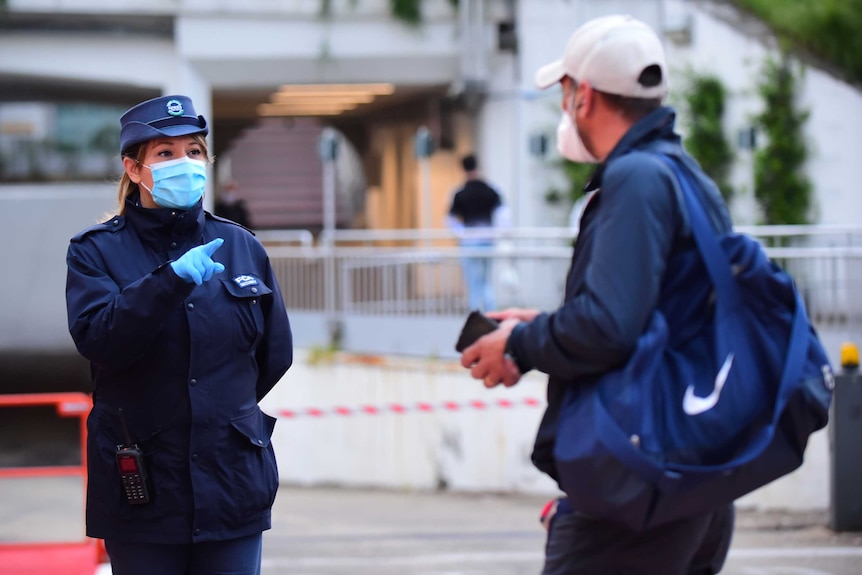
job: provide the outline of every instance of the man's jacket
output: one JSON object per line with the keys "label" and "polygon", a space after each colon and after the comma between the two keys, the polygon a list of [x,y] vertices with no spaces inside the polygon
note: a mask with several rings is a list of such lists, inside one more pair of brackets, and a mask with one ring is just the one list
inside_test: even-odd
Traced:
{"label": "man's jacket", "polygon": [[675,156],[694,174],[714,231],[729,231],[731,224],[725,205],[716,187],[682,148],[679,137],[674,132],[675,113],[669,108],[660,108],[633,125],[592,177],[587,189],[596,191],[584,211],[567,279],[564,302],[557,311],[538,315],[533,321],[515,326],[509,344],[522,369],[537,369],[548,374],[548,407],[539,428],[532,458],[538,468],[556,479],[553,454],[559,408],[567,385],[589,385],[601,374],[621,365],[628,359],[657,304],[663,278],[674,271],[667,268],[668,257],[676,251],[694,249],[675,176],[658,154]]}

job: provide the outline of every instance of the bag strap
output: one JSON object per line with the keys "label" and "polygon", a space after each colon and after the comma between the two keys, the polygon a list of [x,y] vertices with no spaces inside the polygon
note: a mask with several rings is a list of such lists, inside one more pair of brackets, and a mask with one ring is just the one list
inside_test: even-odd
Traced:
{"label": "bag strap", "polygon": [[[730,472],[760,457],[765,449],[773,442],[775,431],[796,382],[802,377],[803,365],[807,358],[810,324],[799,292],[794,287],[795,307],[787,352],[771,420],[754,434],[742,449],[731,461],[714,465],[666,464],[632,447],[629,437],[614,423],[601,401],[593,402],[603,413],[595,419],[599,426],[599,436],[617,456],[640,475],[659,487],[662,491],[671,492],[679,488],[682,474],[695,474],[710,480],[715,472]],[[741,297],[730,267],[730,263],[708,221],[704,210],[691,188],[691,184],[672,158],[659,154],[675,174],[682,192],[696,244],[718,295],[730,293]]]}
{"label": "bag strap", "polygon": [[[690,180],[675,160],[666,154],[659,154],[675,174],[680,185],[688,212],[694,239],[716,291],[716,306],[741,305],[740,294],[731,271],[731,267],[726,255],[720,247],[719,242],[710,225],[700,201],[695,195]],[[779,385],[778,412],[783,408],[786,398],[780,394],[796,378],[800,377],[807,353],[809,322],[802,299],[795,287],[793,290],[796,302],[784,368]]]}
{"label": "bag strap", "polygon": [[660,154],[661,158],[669,165],[679,183],[688,214],[692,233],[696,245],[702,256],[703,261],[715,289],[717,305],[731,309],[742,303],[731,270],[731,265],[722,249],[703,208],[692,187],[689,180],[675,160],[664,154]]}
{"label": "bag strap", "polygon": [[[809,330],[808,316],[798,291],[794,288],[796,303],[788,346],[771,421],[759,429],[738,454],[730,461],[715,465],[666,464],[632,447],[629,437],[614,423],[612,418],[600,401],[594,403],[602,415],[596,417],[600,437],[620,460],[665,492],[672,492],[680,488],[682,473],[698,475],[708,479],[716,472],[729,472],[756,459],[773,441],[778,422],[795,387],[793,383],[801,378],[803,365],[807,358]],[[717,303],[730,294],[735,298],[742,298],[730,268],[730,264],[707,220],[706,213],[691,188],[691,184],[672,159],[660,153],[663,160],[668,163],[680,184],[696,244],[716,290]]]}

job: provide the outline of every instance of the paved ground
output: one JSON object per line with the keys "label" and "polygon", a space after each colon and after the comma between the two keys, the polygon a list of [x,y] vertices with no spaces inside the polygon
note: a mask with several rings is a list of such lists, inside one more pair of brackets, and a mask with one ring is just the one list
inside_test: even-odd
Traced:
{"label": "paved ground", "polygon": [[[273,529],[265,534],[263,575],[536,575],[541,569],[544,534],[536,518],[545,498],[519,495],[471,494],[445,492],[418,492],[282,486],[274,510]],[[827,513],[766,513],[743,510],[739,513],[732,551],[722,575],[862,575],[862,533],[834,533],[827,528]],[[73,541],[83,539],[83,481],[75,476],[31,479],[0,479],[0,575],[3,575],[2,545],[18,541]],[[75,428],[59,429],[43,425],[36,417],[0,417],[0,466],[76,463]],[[24,437],[31,441],[26,448],[21,444]]]}
{"label": "paved ground", "polygon": [[[410,492],[332,488],[307,488],[282,486],[275,506],[273,529],[265,534],[263,575],[537,575],[542,565],[543,532],[536,519],[544,498],[516,495]],[[763,513],[741,510],[731,553],[723,575],[862,575],[862,533],[835,533],[826,528],[826,513]],[[44,479],[0,479],[0,575],[2,571],[2,542],[34,540],[77,540],[82,534],[83,485],[76,477]]]}
{"label": "paved ground", "polygon": [[[537,574],[541,567],[544,538],[536,517],[544,498],[506,495],[402,492],[283,487],[276,503],[274,529],[265,535],[264,574],[269,575],[518,575]],[[740,514],[730,558],[722,574],[730,575],[862,575],[862,533],[835,534],[826,528],[827,514],[757,513],[743,510]]]}

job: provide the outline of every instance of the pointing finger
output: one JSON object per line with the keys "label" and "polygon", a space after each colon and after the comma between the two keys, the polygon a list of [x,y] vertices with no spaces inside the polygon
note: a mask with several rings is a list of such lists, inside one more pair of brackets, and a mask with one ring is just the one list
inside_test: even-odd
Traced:
{"label": "pointing finger", "polygon": [[203,250],[208,256],[212,256],[213,253],[224,243],[224,239],[220,238],[216,238],[203,246]]}

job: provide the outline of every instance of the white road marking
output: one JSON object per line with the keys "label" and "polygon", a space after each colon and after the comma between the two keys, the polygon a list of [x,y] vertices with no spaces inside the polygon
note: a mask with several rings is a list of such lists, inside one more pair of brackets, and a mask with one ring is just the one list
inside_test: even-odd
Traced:
{"label": "white road marking", "polygon": [[263,559],[263,568],[281,567],[318,567],[409,566],[456,565],[503,562],[526,563],[540,562],[545,558],[542,552],[527,551],[529,552],[493,552],[451,553],[427,555],[394,556],[320,557],[304,557],[269,559]]}
{"label": "white road marking", "polygon": [[731,548],[729,558],[740,559],[794,558],[819,558],[862,557],[862,547],[804,547],[800,548],[792,547],[787,548],[776,547],[772,548]]}
{"label": "white road marking", "polygon": [[[304,568],[383,566],[428,567],[432,566],[480,564],[501,562],[518,563],[532,563],[541,562],[544,558],[543,553],[534,551],[522,552],[490,552],[450,553],[396,556],[314,557],[268,558],[263,560],[263,568]],[[862,547],[822,547],[776,548],[743,548],[731,549],[729,559],[778,559],[862,557]],[[818,571],[808,571],[790,573],[786,575],[821,575]]]}
{"label": "white road marking", "polygon": [[824,571],[802,567],[745,567],[741,571],[742,575],[833,575],[832,573]]}

